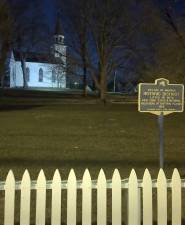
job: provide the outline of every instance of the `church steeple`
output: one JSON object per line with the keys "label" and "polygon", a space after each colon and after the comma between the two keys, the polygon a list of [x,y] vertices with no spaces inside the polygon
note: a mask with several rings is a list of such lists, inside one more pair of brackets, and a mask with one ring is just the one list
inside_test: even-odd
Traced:
{"label": "church steeple", "polygon": [[64,56],[66,56],[66,47],[64,41],[64,33],[62,27],[61,18],[59,13],[57,16],[55,29],[54,34],[54,41],[52,49],[53,54],[55,57],[56,58],[62,58],[64,61]]}
{"label": "church steeple", "polygon": [[60,35],[64,36],[64,34],[61,21],[59,14],[58,13],[56,24],[55,31],[55,35]]}

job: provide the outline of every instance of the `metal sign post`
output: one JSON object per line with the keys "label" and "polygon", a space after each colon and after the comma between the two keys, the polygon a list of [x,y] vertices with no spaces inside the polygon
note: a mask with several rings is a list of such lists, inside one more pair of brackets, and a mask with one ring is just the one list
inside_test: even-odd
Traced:
{"label": "metal sign post", "polygon": [[162,111],[161,113],[158,117],[159,133],[159,156],[160,156],[159,163],[160,168],[164,168],[164,116]]}
{"label": "metal sign post", "polygon": [[154,114],[158,116],[159,134],[159,144],[160,142],[159,151],[159,164],[160,168],[164,168],[164,115],[167,115],[174,112],[183,112],[184,108],[184,85],[180,84],[169,84],[169,80],[162,78],[155,80],[155,83],[140,83],[139,85],[138,100],[138,111],[143,112],[148,112]]}

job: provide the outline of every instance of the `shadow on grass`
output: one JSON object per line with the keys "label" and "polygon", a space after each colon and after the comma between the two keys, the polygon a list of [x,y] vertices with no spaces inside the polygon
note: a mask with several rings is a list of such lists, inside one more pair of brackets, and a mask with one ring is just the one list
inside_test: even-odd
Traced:
{"label": "shadow on grass", "polygon": [[1,105],[0,108],[0,112],[3,111],[10,111],[25,110],[30,110],[30,109],[42,107],[43,105],[32,104],[26,105],[22,104],[24,105]]}
{"label": "shadow on grass", "polygon": [[[151,167],[158,167],[158,161],[154,160],[130,160],[125,159],[109,160],[88,159],[76,159],[72,160],[72,159],[67,160],[55,159],[41,159],[43,158],[33,159],[14,157],[8,158],[2,157],[4,158],[0,158],[0,164],[3,168],[3,166],[9,166],[11,169],[11,166],[22,167],[22,166],[27,167],[44,167],[48,166],[59,167],[89,167],[95,166],[102,167],[108,167],[108,166],[116,168],[117,167],[122,167],[129,166],[134,168],[135,167],[142,167],[140,168],[146,167],[144,168]],[[166,161],[165,163],[165,167],[174,167],[172,168],[179,167],[184,167],[184,162],[179,161],[175,161],[171,160],[173,161]]]}

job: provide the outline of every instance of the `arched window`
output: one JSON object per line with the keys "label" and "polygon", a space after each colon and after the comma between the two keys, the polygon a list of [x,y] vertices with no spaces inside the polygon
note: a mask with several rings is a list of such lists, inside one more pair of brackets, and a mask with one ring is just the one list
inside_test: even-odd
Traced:
{"label": "arched window", "polygon": [[43,69],[41,67],[39,70],[39,82],[43,82]]}
{"label": "arched window", "polygon": [[26,81],[29,82],[30,80],[30,71],[29,67],[26,67]]}
{"label": "arched window", "polygon": [[52,72],[52,82],[55,83],[56,81],[56,73],[54,69]]}

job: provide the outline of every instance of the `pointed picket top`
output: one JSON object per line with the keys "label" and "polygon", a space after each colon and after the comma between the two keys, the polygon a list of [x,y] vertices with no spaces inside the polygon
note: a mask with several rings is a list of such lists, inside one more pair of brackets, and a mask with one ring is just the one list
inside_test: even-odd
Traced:
{"label": "pointed picket top", "polygon": [[37,180],[37,191],[39,189],[43,189],[44,188],[45,190],[46,186],[46,179],[43,169],[41,169],[38,175]]}
{"label": "pointed picket top", "polygon": [[46,181],[46,179],[43,169],[41,169],[38,176],[37,181],[37,182]]}
{"label": "pointed picket top", "polygon": [[77,189],[76,191],[77,185],[76,176],[74,171],[72,168],[71,170],[68,177],[67,188],[67,225],[72,225],[76,224],[76,207],[77,193]]}
{"label": "pointed picket top", "polygon": [[113,173],[112,180],[120,180],[121,182],[121,177],[118,169],[115,169]]}
{"label": "pointed picket top", "polygon": [[101,169],[98,176],[97,184],[98,186],[102,184],[100,183],[105,183],[106,181],[106,177],[103,169]]}
{"label": "pointed picket top", "polygon": [[172,176],[172,182],[176,180],[179,180],[177,181],[181,180],[179,172],[177,168],[174,168]]}
{"label": "pointed picket top", "polygon": [[138,186],[137,176],[136,173],[134,169],[132,169],[129,177],[129,182],[128,180],[129,185],[135,183],[137,183]]}
{"label": "pointed picket top", "polygon": [[68,183],[70,180],[70,182],[75,180],[76,182],[76,176],[74,170],[75,169],[71,169],[69,174],[68,177]]}
{"label": "pointed picket top", "polygon": [[29,170],[25,170],[25,171],[22,177],[21,185],[21,189],[25,187],[30,187],[31,189],[31,182],[30,175],[28,171]]}
{"label": "pointed picket top", "polygon": [[143,180],[147,180],[147,179],[151,180],[151,176],[149,170],[146,168],[144,172],[143,179]]}
{"label": "pointed picket top", "polygon": [[82,182],[82,188],[87,188],[85,189],[91,188],[92,184],[91,176],[89,171],[90,170],[86,169],[83,175]]}
{"label": "pointed picket top", "polygon": [[51,215],[51,225],[60,225],[61,223],[61,190],[61,178],[59,170],[57,169],[54,174],[52,184],[52,198]]}
{"label": "pointed picket top", "polygon": [[161,170],[160,168],[157,180],[157,209],[158,225],[167,225],[167,182],[165,174],[162,168]]}
{"label": "pointed picket top", "polygon": [[87,181],[91,181],[91,177],[90,173],[88,169],[86,169],[83,175],[83,179],[82,179],[84,184],[85,184],[84,181],[86,180]]}
{"label": "pointed picket top", "polygon": [[165,174],[163,170],[164,169],[160,169],[158,174],[157,181],[157,185],[160,183],[166,183],[167,182]]}
{"label": "pointed picket top", "polygon": [[134,176],[138,177],[137,176],[136,173],[134,169],[132,169],[129,177]]}
{"label": "pointed picket top", "polygon": [[[6,187],[6,184],[10,185],[11,184],[15,183],[15,178],[12,170],[9,170],[8,174],[6,178],[5,185]],[[15,185],[16,184],[14,184],[14,185]]]}
{"label": "pointed picket top", "polygon": [[61,187],[61,177],[60,173],[58,169],[56,169],[53,176],[52,184],[52,188],[54,188],[56,186]]}
{"label": "pointed picket top", "polygon": [[180,175],[177,169],[175,168],[173,172],[172,179],[172,225],[181,225],[181,213],[182,209],[181,196],[181,190],[182,192],[181,184],[181,180]]}
{"label": "pointed picket top", "polygon": [[91,225],[92,219],[92,183],[90,174],[88,169],[86,169],[83,176],[82,185],[82,225]]}
{"label": "pointed picket top", "polygon": [[151,176],[148,169],[145,169],[144,175],[143,178],[143,185],[142,183],[143,189],[143,225],[152,225],[153,223],[153,217],[152,200],[152,181]]}
{"label": "pointed picket top", "polygon": [[121,202],[122,202],[121,185],[121,179],[120,174],[118,170],[119,169],[115,169],[112,178],[112,225],[121,225],[122,217],[121,218],[122,211],[122,207]]}
{"label": "pointed picket top", "polygon": [[13,170],[10,170],[6,178],[5,185],[5,201],[4,218],[4,225],[14,225],[14,213],[15,195],[15,180],[14,175],[12,171]]}

